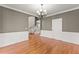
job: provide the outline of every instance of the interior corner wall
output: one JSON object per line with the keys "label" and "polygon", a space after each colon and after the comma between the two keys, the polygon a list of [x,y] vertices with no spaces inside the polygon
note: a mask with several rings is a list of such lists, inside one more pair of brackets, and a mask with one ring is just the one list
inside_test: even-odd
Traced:
{"label": "interior corner wall", "polygon": [[[19,32],[27,30],[25,28],[29,27],[28,26],[28,19],[29,15],[16,11],[6,8],[0,6],[0,16],[1,14],[0,18],[3,18],[1,19],[0,20],[0,33],[14,32]],[[2,30],[1,31],[1,29],[2,29]]]}
{"label": "interior corner wall", "polygon": [[65,32],[79,32],[79,9],[75,10],[72,11],[68,12],[67,12],[60,14],[48,17],[47,18],[43,20],[42,27],[43,25],[42,29],[45,30],[52,30],[52,20],[58,18],[62,18],[62,31]]}
{"label": "interior corner wall", "polygon": [[2,27],[3,29],[2,20],[2,16],[3,18],[2,13],[2,8],[0,6],[0,33],[2,33]]}

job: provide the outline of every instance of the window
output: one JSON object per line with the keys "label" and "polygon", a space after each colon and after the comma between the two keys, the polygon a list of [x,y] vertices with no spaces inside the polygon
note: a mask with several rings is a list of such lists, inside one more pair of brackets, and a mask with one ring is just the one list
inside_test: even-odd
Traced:
{"label": "window", "polygon": [[52,31],[57,32],[62,32],[62,18],[56,18],[58,19],[53,19],[52,22]]}

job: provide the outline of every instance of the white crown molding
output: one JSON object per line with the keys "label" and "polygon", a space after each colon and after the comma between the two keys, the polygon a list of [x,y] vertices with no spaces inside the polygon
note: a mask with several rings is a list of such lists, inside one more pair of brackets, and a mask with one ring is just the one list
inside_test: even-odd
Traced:
{"label": "white crown molding", "polygon": [[28,14],[33,16],[37,16],[37,15],[30,13],[24,11],[11,7],[1,4],[0,5],[0,6],[11,9],[22,13]]}
{"label": "white crown molding", "polygon": [[45,16],[48,17],[53,16],[59,14],[60,14],[71,11],[78,9],[79,9],[79,7],[76,7],[74,8],[62,11],[52,14]]}
{"label": "white crown molding", "polygon": [[[1,6],[7,8],[20,12],[31,15],[36,16],[37,16],[37,15],[30,13],[24,11],[11,7],[1,4],[0,5]],[[59,14],[60,14],[71,11],[78,9],[79,9],[79,7],[76,7],[74,8],[62,11],[52,14],[45,16],[48,17],[53,16]]]}

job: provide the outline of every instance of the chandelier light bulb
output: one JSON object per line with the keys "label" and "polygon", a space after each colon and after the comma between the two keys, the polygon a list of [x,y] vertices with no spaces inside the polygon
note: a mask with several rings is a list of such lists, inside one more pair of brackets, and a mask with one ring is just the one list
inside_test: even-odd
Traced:
{"label": "chandelier light bulb", "polygon": [[43,11],[46,12],[46,10]]}
{"label": "chandelier light bulb", "polygon": [[38,13],[39,13],[39,11],[35,11]]}
{"label": "chandelier light bulb", "polygon": [[44,10],[40,9],[40,13],[41,12]]}

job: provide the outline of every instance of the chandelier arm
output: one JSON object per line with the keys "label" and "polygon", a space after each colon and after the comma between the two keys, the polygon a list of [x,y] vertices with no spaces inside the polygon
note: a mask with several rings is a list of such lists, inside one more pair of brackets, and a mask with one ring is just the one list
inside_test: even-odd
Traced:
{"label": "chandelier arm", "polygon": [[41,18],[45,16],[46,16],[47,13],[45,9],[44,11],[43,4],[41,4],[41,8],[38,12],[37,10],[37,14],[39,15],[39,18]]}

